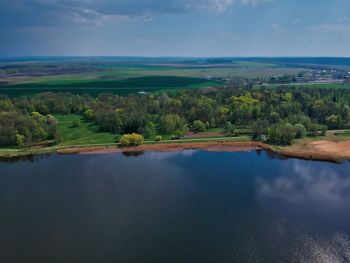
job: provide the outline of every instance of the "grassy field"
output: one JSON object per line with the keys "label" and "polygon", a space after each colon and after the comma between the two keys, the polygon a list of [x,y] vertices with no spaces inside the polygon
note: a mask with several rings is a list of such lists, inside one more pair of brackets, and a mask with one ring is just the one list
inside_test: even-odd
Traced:
{"label": "grassy field", "polygon": [[[115,139],[115,135],[110,133],[100,132],[98,127],[94,124],[85,122],[82,117],[77,116],[79,115],[69,114],[71,115],[59,115],[55,116],[59,122],[58,129],[61,137],[60,141],[59,146],[84,145],[89,144],[95,144],[114,143]],[[73,127],[72,124],[73,120],[80,117],[81,121],[80,127]]]}

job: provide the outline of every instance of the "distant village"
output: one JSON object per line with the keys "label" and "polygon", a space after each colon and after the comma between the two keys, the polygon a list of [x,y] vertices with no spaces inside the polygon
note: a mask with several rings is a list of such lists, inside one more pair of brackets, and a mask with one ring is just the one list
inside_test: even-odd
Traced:
{"label": "distant village", "polygon": [[350,83],[350,71],[335,69],[324,69],[326,70],[322,70],[304,71],[299,73],[296,77],[296,82],[301,83]]}
{"label": "distant village", "polygon": [[309,83],[350,83],[350,71],[343,70],[339,69],[318,69],[316,70],[310,70],[302,71],[295,75],[284,75],[267,77],[263,77],[250,79],[234,76],[214,77],[216,76],[203,76],[200,78],[204,79],[224,83],[228,85],[233,83],[247,85],[257,84],[261,85],[266,84],[274,84]]}

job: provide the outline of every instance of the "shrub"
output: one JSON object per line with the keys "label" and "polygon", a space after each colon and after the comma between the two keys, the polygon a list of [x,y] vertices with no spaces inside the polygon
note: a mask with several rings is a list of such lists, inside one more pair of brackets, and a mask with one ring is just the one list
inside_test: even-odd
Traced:
{"label": "shrub", "polygon": [[253,138],[253,140],[260,141],[266,141],[267,128],[269,125],[269,123],[267,121],[263,120],[259,120],[255,122],[254,122],[252,126]]}
{"label": "shrub", "polygon": [[274,126],[268,129],[268,140],[271,142],[278,144],[285,145],[289,144],[293,141],[292,140],[296,138],[296,134],[295,127],[287,122],[287,124],[283,124]]}
{"label": "shrub", "polygon": [[120,143],[121,135],[117,134],[116,134],[114,138],[114,142],[118,143],[119,141]]}
{"label": "shrub", "polygon": [[172,139],[177,140],[183,137],[185,133],[184,131],[180,130],[176,130],[172,136]]}
{"label": "shrub", "polygon": [[303,125],[299,123],[300,124],[295,124],[294,127],[296,135],[294,136],[297,138],[302,138],[306,137],[306,130],[304,126],[305,125]]}
{"label": "shrub", "polygon": [[192,128],[194,132],[204,132],[206,129],[206,124],[204,123],[200,120],[197,120],[193,122]]}
{"label": "shrub", "polygon": [[145,130],[144,128],[144,133],[143,133],[145,138],[148,138],[154,136],[156,133],[156,127],[154,123],[152,122],[148,122],[146,125]]}
{"label": "shrub", "polygon": [[16,136],[16,143],[18,148],[23,148],[25,141],[25,136],[17,133]]}
{"label": "shrub", "polygon": [[72,122],[72,127],[80,127],[81,123],[80,124],[80,119],[79,118],[75,118]]}
{"label": "shrub", "polygon": [[155,141],[159,141],[158,142],[162,140],[162,136],[158,135],[155,137]]}
{"label": "shrub", "polygon": [[53,115],[49,114],[46,116],[46,123],[49,125],[57,125],[58,122],[57,121]]}
{"label": "shrub", "polygon": [[88,120],[93,120],[95,118],[95,114],[94,110],[90,109],[87,109],[84,113],[84,117]]}
{"label": "shrub", "polygon": [[121,137],[120,142],[121,146],[136,146],[140,145],[144,143],[144,137],[142,135],[134,133],[130,134],[126,134]]}
{"label": "shrub", "polygon": [[321,136],[325,136],[328,130],[328,127],[324,125],[320,125],[320,132]]}
{"label": "shrub", "polygon": [[177,114],[167,114],[169,115],[165,115],[160,118],[160,127],[163,132],[167,133],[171,133],[177,130],[182,129],[184,128],[185,124],[185,120]]}
{"label": "shrub", "polygon": [[235,126],[230,123],[232,122],[227,122],[225,126],[224,131],[227,136],[237,136],[238,134],[238,133]]}
{"label": "shrub", "polygon": [[38,112],[32,112],[31,115],[37,122],[41,124],[45,122],[46,118],[41,114]]}

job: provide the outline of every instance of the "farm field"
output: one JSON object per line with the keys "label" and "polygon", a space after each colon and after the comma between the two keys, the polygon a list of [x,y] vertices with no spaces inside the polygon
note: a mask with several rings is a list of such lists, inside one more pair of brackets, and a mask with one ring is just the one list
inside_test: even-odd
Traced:
{"label": "farm field", "polygon": [[223,86],[225,83],[212,80],[210,78],[228,77],[226,76],[249,78],[265,77],[277,75],[295,74],[303,69],[302,67],[293,67],[275,64],[266,62],[262,63],[251,61],[222,61],[224,62],[195,60],[190,62],[164,62],[155,60],[150,62],[126,63],[117,62],[111,63],[102,60],[96,63],[88,62],[83,62],[79,63],[69,61],[27,62],[23,64],[13,63],[2,65],[0,62],[0,93],[13,97],[24,95],[32,95],[42,92],[68,92],[76,94],[88,94],[96,97],[99,93],[110,93],[120,95],[127,95],[131,93],[143,92],[149,92],[170,91],[182,89],[192,89]]}

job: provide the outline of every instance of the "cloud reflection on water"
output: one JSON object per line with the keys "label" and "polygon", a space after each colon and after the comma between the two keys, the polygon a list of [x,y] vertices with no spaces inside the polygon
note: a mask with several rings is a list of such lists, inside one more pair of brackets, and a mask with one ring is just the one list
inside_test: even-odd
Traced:
{"label": "cloud reflection on water", "polygon": [[284,166],[280,174],[272,179],[262,176],[257,178],[257,194],[264,197],[275,198],[288,202],[299,203],[297,204],[322,202],[331,206],[337,206],[348,205],[350,201],[350,177],[346,175],[342,169],[333,169],[335,166],[319,164],[310,165],[310,163],[298,160],[294,160],[291,166]]}

